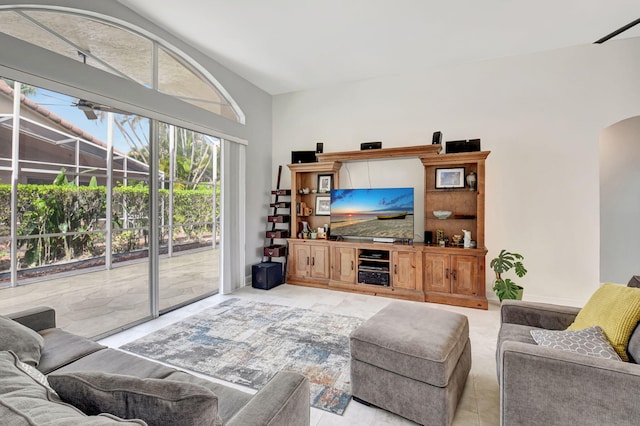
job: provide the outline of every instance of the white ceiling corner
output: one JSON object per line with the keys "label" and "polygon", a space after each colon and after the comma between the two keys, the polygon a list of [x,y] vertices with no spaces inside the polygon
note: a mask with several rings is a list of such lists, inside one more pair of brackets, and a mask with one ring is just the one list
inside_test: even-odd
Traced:
{"label": "white ceiling corner", "polygon": [[[234,72],[273,95],[382,76],[398,74],[494,58],[531,53],[591,43],[640,17],[640,2],[636,0],[540,0],[533,2],[516,2],[504,0],[453,0],[447,1],[419,0],[182,0],[118,0],[123,4],[197,48]],[[640,36],[640,25],[615,38]]]}

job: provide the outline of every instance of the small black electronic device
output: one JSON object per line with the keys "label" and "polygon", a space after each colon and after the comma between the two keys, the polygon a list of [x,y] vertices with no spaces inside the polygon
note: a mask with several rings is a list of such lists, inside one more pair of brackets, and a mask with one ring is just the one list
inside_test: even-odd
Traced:
{"label": "small black electronic device", "polygon": [[434,132],[432,138],[432,144],[441,144],[442,138],[442,132],[440,131],[436,131],[438,132]]}
{"label": "small black electronic device", "polygon": [[477,138],[479,139],[470,139],[468,142],[470,150],[470,152],[479,151],[481,151],[481,139]]}
{"label": "small black electronic device", "polygon": [[291,151],[291,164],[302,163],[310,163],[317,162],[316,153],[315,151]]}
{"label": "small black electronic device", "polygon": [[456,153],[465,152],[464,150],[467,143],[467,140],[458,140],[454,141],[448,141],[445,143],[446,149],[446,153]]}
{"label": "small black electronic device", "polygon": [[264,262],[252,265],[252,287],[265,290],[268,290],[283,283],[282,268],[282,264],[277,262]]}
{"label": "small black electronic device", "polygon": [[469,152],[480,151],[480,139],[474,139],[467,141],[468,140],[448,141],[446,143],[446,153],[454,153]]}
{"label": "small black electronic device", "polygon": [[381,252],[370,252],[364,251],[359,257],[362,259],[382,259],[383,255],[383,253]]}
{"label": "small black electronic device", "polygon": [[424,231],[424,243],[427,244],[432,244],[433,242],[433,232],[431,231]]}
{"label": "small black electronic device", "polygon": [[385,272],[367,271],[362,271],[362,270],[358,272],[358,282],[361,283],[377,285],[384,286],[389,286],[390,284],[389,275],[391,274]]}
{"label": "small black electronic device", "polygon": [[361,271],[384,271],[388,272],[389,269],[388,266],[381,264],[362,264],[358,266]]}
{"label": "small black electronic device", "polygon": [[323,144],[322,142],[318,142],[317,144],[316,142],[316,153],[323,153]]}
{"label": "small black electronic device", "polygon": [[371,142],[361,143],[361,150],[376,149],[381,149],[382,147],[382,142],[380,141],[376,141],[378,142]]}

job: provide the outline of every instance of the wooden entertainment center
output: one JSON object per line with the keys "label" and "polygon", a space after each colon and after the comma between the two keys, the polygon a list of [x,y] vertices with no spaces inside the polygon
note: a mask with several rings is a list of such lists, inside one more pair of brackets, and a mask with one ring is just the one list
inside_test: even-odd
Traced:
{"label": "wooden entertainment center", "polygon": [[[318,175],[330,175],[335,189],[339,187],[339,174],[343,162],[405,158],[415,158],[422,162],[424,169],[424,229],[433,232],[434,240],[438,229],[450,238],[455,234],[462,234],[462,229],[469,230],[476,243],[476,248],[464,248],[460,245],[446,245],[407,242],[379,243],[365,241],[289,238],[287,283],[355,292],[484,309],[488,307],[485,290],[485,259],[487,251],[484,244],[485,161],[490,152],[486,151],[449,154],[438,154],[441,144],[408,147],[317,154],[318,162],[291,164],[291,217],[293,238],[298,235],[298,224],[304,220],[313,231],[330,223],[329,216],[316,215],[316,197],[330,194],[317,191]],[[436,187],[436,169],[464,167],[464,177],[473,171],[476,176],[476,189],[471,191],[468,187],[440,189]],[[433,215],[433,210],[448,210],[453,213],[448,219],[439,219]]]}

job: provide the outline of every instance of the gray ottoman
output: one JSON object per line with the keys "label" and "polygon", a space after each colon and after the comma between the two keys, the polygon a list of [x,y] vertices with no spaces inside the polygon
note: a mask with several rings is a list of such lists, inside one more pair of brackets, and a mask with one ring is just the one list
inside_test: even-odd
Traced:
{"label": "gray ottoman", "polygon": [[471,367],[471,350],[467,316],[433,308],[419,304],[392,302],[357,329],[350,335],[351,359],[351,379],[353,395],[357,400],[377,406],[423,425],[450,425]]}

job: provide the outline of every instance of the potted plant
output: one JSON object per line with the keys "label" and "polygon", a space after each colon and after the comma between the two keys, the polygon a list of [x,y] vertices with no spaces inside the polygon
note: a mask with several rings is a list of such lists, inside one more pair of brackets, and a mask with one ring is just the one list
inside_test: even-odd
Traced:
{"label": "potted plant", "polygon": [[491,260],[490,266],[496,274],[496,279],[494,283],[493,290],[501,301],[505,299],[522,300],[523,287],[516,284],[509,278],[503,278],[502,275],[513,268],[517,276],[521,278],[528,272],[521,261],[525,258],[517,253],[512,253],[503,249],[497,257]]}

